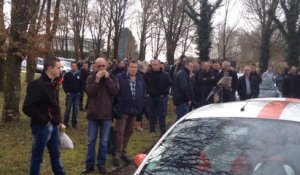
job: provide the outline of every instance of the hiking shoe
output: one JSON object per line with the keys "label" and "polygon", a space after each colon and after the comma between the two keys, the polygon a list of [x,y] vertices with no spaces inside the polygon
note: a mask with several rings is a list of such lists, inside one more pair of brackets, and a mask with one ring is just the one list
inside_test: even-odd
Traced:
{"label": "hiking shoe", "polygon": [[99,173],[103,174],[107,174],[105,173],[107,172],[105,166],[99,166]]}
{"label": "hiking shoe", "polygon": [[120,159],[113,158],[112,161],[113,166],[117,167],[120,166]]}
{"label": "hiking shoe", "polygon": [[122,157],[121,155],[121,159],[127,164],[129,164],[133,161],[125,155],[124,155]]}

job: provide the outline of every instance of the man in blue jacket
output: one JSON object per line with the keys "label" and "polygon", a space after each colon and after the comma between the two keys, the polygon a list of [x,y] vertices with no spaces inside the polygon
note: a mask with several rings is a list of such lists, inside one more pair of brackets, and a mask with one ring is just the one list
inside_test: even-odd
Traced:
{"label": "man in blue jacket", "polygon": [[83,87],[82,86],[82,77],[79,71],[78,72],[77,64],[76,62],[72,62],[71,65],[71,71],[66,73],[64,76],[63,87],[64,91],[66,95],[66,108],[64,116],[64,123],[68,128],[69,122],[69,115],[72,107],[72,110],[73,108],[72,115],[72,127],[75,128],[77,127],[77,117],[79,109],[80,98]]}
{"label": "man in blue jacket", "polygon": [[138,72],[138,63],[134,60],[129,60],[128,67],[127,71],[118,75],[119,84],[120,88],[118,96],[118,101],[121,107],[122,115],[122,119],[115,119],[115,152],[113,160],[113,166],[120,166],[120,160],[122,159],[125,163],[129,164],[131,161],[131,159],[127,157],[127,146],[130,138],[133,132],[133,128],[137,115],[141,113],[145,104],[145,100],[146,92],[145,84],[143,78]]}

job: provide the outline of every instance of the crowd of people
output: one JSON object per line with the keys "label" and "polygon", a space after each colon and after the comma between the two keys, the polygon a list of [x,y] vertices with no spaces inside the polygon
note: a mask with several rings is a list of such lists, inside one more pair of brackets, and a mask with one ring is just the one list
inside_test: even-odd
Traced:
{"label": "crowd of people", "polygon": [[[168,101],[171,100],[176,108],[176,121],[191,110],[212,103],[219,103],[260,97],[261,90],[276,90],[279,94],[269,96],[280,96],[294,98],[300,98],[300,77],[297,72],[297,67],[292,66],[287,70],[276,69],[274,73],[272,65],[262,74],[255,64],[247,65],[236,71],[229,61],[205,61],[200,63],[190,60],[186,56],[182,55],[176,64],[171,66],[156,59],[151,60],[150,64],[144,61],[140,62],[133,59],[126,59],[113,62],[102,58],[97,58],[92,65],[88,62],[79,63],[71,62],[71,71],[64,75],[62,85],[66,98],[65,114],[62,121],[58,100],[59,76],[61,65],[58,58],[50,57],[45,61],[44,70],[41,77],[28,85],[27,92],[23,107],[23,112],[31,118],[31,126],[33,138],[32,149],[32,157],[30,167],[30,174],[38,174],[43,155],[44,148],[47,146],[50,155],[52,168],[55,174],[65,174],[60,161],[60,156],[58,142],[58,130],[64,124],[68,129],[71,110],[72,112],[71,125],[75,130],[77,127],[78,110],[86,110],[88,123],[88,134],[86,160],[85,168],[82,173],[87,174],[93,171],[96,164],[100,173],[105,173],[110,129],[114,119],[114,135],[115,147],[112,162],[113,166],[119,167],[122,161],[128,164],[132,161],[127,154],[127,147],[134,129],[138,131],[144,131],[143,124],[143,115],[149,122],[149,135],[156,135],[157,122],[159,126],[159,134],[162,135],[167,131],[166,120],[168,113]],[[96,158],[96,140],[100,132],[98,152]],[[83,104],[84,93],[87,95],[87,103]]]}

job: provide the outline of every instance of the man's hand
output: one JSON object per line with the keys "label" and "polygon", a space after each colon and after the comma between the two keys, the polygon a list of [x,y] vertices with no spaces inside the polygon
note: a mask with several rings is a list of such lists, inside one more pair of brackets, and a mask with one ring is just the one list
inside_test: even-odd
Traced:
{"label": "man's hand", "polygon": [[98,71],[96,75],[96,80],[95,78],[96,83],[99,83],[101,79],[104,75],[103,71]]}
{"label": "man's hand", "polygon": [[110,77],[109,76],[109,74],[106,70],[104,71],[103,72],[103,76],[106,78]]}

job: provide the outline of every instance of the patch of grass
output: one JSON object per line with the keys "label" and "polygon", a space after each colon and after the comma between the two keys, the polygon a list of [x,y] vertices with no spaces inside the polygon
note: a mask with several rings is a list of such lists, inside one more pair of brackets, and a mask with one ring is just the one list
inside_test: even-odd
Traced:
{"label": "patch of grass", "polygon": [[[21,110],[27,85],[24,82],[25,73],[21,73],[22,80],[21,83],[20,120],[12,123],[4,123],[0,120],[0,138],[1,142],[0,147],[0,174],[7,175],[9,174],[24,175],[29,173],[29,167],[31,151],[31,131],[29,126],[30,118],[24,115]],[[77,174],[81,174],[81,170],[85,167],[85,163],[87,147],[87,127],[86,112],[79,112],[78,119],[78,129],[69,128],[66,132],[74,142],[74,149],[61,151],[61,159],[64,167],[67,174],[73,175]],[[154,144],[159,139],[159,135],[153,138],[149,136],[148,127],[148,122],[145,118],[144,121],[145,131],[141,132],[135,132],[131,138],[128,148],[129,156],[132,157],[136,154],[142,152]],[[52,172],[48,151],[45,151],[44,158],[41,169],[41,174],[44,175],[54,174]],[[174,121],[173,107],[169,99],[169,117],[166,119],[169,127]],[[63,117],[65,106],[65,96],[62,89],[60,91],[60,102],[62,110],[62,115]],[[2,113],[3,101],[3,92],[0,92],[0,110]],[[112,158],[110,154],[106,164],[108,169],[112,168],[111,161]],[[96,170],[94,174],[98,174]]]}

